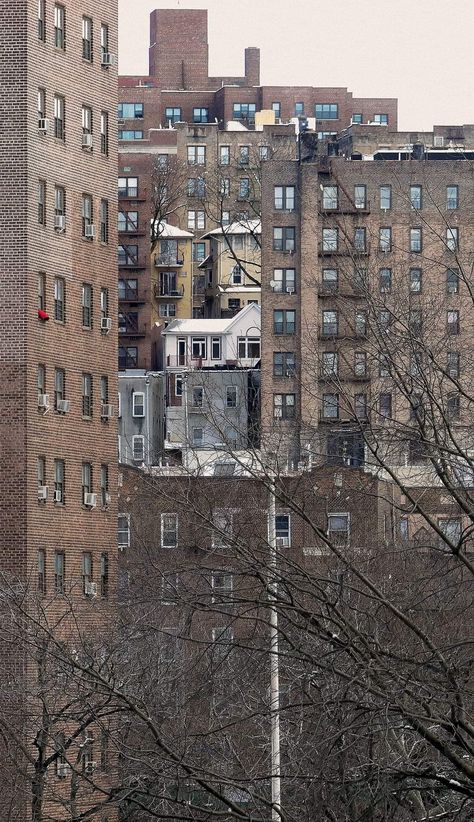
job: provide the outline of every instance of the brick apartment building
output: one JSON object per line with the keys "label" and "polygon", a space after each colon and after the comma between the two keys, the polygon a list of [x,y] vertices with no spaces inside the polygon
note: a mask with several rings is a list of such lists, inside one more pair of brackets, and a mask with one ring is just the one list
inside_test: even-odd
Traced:
{"label": "brick apartment building", "polygon": [[[15,590],[28,591],[54,622],[72,601],[79,625],[93,635],[115,589],[116,451],[116,428],[110,407],[116,396],[116,328],[117,304],[116,245],[116,173],[117,151],[115,124],[116,90],[117,0],[65,0],[60,4],[47,0],[2,0],[1,108],[5,124],[0,139],[2,201],[0,243],[3,318],[0,343],[2,378],[1,426],[3,489],[0,503],[2,518],[2,576]],[[10,717],[9,736],[2,735],[2,764],[17,762],[8,775],[2,768],[2,807],[18,814],[11,819],[40,818],[38,802],[62,819],[58,796],[67,797],[71,791],[71,775],[79,748],[68,743],[48,768],[46,785],[41,769],[33,771],[37,748],[31,748],[31,765],[26,780],[16,757],[26,711],[31,718],[27,740],[35,739],[34,707],[28,703],[28,684],[39,678],[32,662],[2,646],[3,694],[17,695],[5,703],[2,715]],[[47,756],[55,751],[53,733],[43,728]],[[110,783],[109,773],[95,774],[104,788]],[[30,776],[35,786],[36,808],[30,816],[33,797]],[[68,735],[70,729],[56,726],[53,732]],[[80,786],[76,797],[80,803],[84,795]]]}
{"label": "brick apartment building", "polygon": [[[328,146],[329,155],[308,150],[302,135],[302,162],[267,163],[263,171],[262,213],[262,432],[271,450],[280,451],[282,459],[344,462],[355,466],[364,464],[365,439],[387,442],[387,457],[407,479],[417,467],[414,485],[432,484],[426,475],[423,480],[419,473],[427,455],[420,453],[419,408],[432,401],[432,419],[451,423],[468,444],[472,418],[469,401],[461,397],[472,381],[472,305],[469,274],[473,251],[472,126],[435,128],[433,134],[382,133],[368,125],[353,125]],[[432,385],[422,374],[432,374]],[[291,289],[284,288],[289,276]]]}
{"label": "brick apartment building", "polygon": [[[145,334],[126,332],[120,338],[121,362],[140,368],[157,367],[149,334],[153,302],[148,229],[153,210],[153,191],[156,184],[168,185],[170,180],[165,170],[168,162],[177,164],[181,174],[172,176],[177,195],[169,209],[169,221],[193,232],[195,238],[193,266],[193,316],[210,316],[205,297],[206,280],[198,266],[209,252],[209,243],[201,238],[205,233],[244,215],[250,219],[260,216],[260,170],[262,162],[272,157],[296,157],[295,125],[289,123],[292,118],[305,117],[314,118],[314,127],[320,137],[326,137],[348,126],[351,121],[387,124],[390,130],[397,128],[397,102],[393,99],[356,98],[344,88],[290,87],[260,86],[260,56],[257,48],[245,48],[245,75],[238,77],[208,77],[207,10],[160,9],[151,12],[149,75],[119,77],[119,240],[120,244],[119,279],[131,283],[126,300],[119,299],[123,315],[137,314],[146,329]],[[155,307],[165,323],[176,315],[176,302],[172,300]]]}

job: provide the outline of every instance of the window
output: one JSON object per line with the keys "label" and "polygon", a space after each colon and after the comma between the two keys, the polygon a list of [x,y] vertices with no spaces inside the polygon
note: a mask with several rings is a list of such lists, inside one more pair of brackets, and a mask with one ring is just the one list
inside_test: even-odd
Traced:
{"label": "window", "polygon": [[136,418],[141,418],[145,416],[145,396],[144,392],[133,391],[132,400],[132,416]]}
{"label": "window", "polygon": [[40,395],[46,394],[46,369],[44,364],[38,364],[37,369],[37,383],[38,403]]}
{"label": "window", "polygon": [[273,352],[273,375],[276,377],[291,377],[295,375],[296,371],[295,352]]}
{"label": "window", "polygon": [[187,217],[187,224],[189,229],[193,231],[196,230],[200,230],[205,228],[205,214],[204,210],[188,210]]}
{"label": "window", "polygon": [[295,403],[296,397],[294,393],[285,394],[277,393],[273,395],[273,414],[274,418],[283,419],[293,419],[295,416]]}
{"label": "window", "polygon": [[200,177],[201,178],[188,178],[187,183],[187,196],[193,197],[197,197],[201,199],[205,197],[206,193],[206,184],[204,178]]}
{"label": "window", "polygon": [[192,442],[193,446],[198,447],[202,447],[203,443],[203,429],[200,427],[192,427]]}
{"label": "window", "polygon": [[366,235],[366,229],[363,227],[356,227],[354,230],[354,250],[357,252],[366,252],[367,248]]}
{"label": "window", "polygon": [[128,129],[124,130],[125,129],[118,129],[118,139],[127,141],[136,140],[140,140],[144,139],[144,134],[143,130],[138,129],[132,130]]}
{"label": "window", "polygon": [[54,95],[54,136],[58,139],[65,140],[65,98],[59,95]]}
{"label": "window", "polygon": [[56,277],[54,283],[54,318],[58,321],[64,323],[66,318],[65,309],[65,292],[66,288],[64,279],[60,277]]}
{"label": "window", "polygon": [[191,404],[193,408],[203,408],[203,386],[193,386],[192,391]]}
{"label": "window", "polygon": [[448,335],[458,335],[460,332],[459,311],[455,310],[447,311],[447,331]]}
{"label": "window", "polygon": [[66,22],[65,18],[66,14],[64,6],[55,3],[54,10],[54,44],[57,49],[65,50],[65,26]]}
{"label": "window", "polygon": [[55,217],[64,217],[65,215],[66,204],[65,203],[65,189],[59,186],[55,186]]}
{"label": "window", "polygon": [[458,269],[448,269],[446,272],[446,289],[448,294],[459,294],[459,281],[460,281]]}
{"label": "window", "polygon": [[100,41],[101,61],[104,66],[104,59],[105,55],[109,53],[109,28],[107,24],[102,23],[100,27]]}
{"label": "window", "polygon": [[295,106],[294,110],[295,114],[296,117],[300,116],[304,116],[304,102],[295,102]]}
{"label": "window", "polygon": [[226,386],[226,408],[233,408],[237,407],[237,386]]}
{"label": "window", "polygon": [[239,178],[239,192],[238,199],[247,199],[250,195],[250,178],[246,177]]}
{"label": "window", "polygon": [[410,269],[409,274],[409,287],[411,293],[421,293],[422,289],[422,271],[418,268]]}
{"label": "window", "polygon": [[350,533],[350,517],[348,513],[330,513],[328,516],[328,536],[330,540],[335,542],[338,545],[347,545]]}
{"label": "window", "polygon": [[37,476],[38,488],[46,486],[46,461],[44,456],[42,456],[37,458]]}
{"label": "window", "polygon": [[100,490],[101,504],[102,508],[106,508],[109,503],[109,476],[108,465],[102,463],[100,470]]}
{"label": "window", "polygon": [[272,111],[274,112],[275,118],[276,119],[280,119],[281,117],[281,103],[279,102],[272,102],[271,107]]}
{"label": "window", "polygon": [[194,242],[193,245],[193,262],[201,262],[205,259],[206,255],[206,244],[203,242]]}
{"label": "window", "polygon": [[105,111],[100,111],[100,153],[108,157],[109,149],[109,114]]}
{"label": "window", "polygon": [[65,398],[65,373],[64,369],[60,368],[55,368],[54,393],[54,406],[55,410],[58,410],[58,403]]}
{"label": "window", "polygon": [[64,504],[65,500],[65,464],[63,460],[55,459],[54,464],[54,502]]}
{"label": "window", "polygon": [[93,56],[93,22],[91,18],[84,16],[82,19],[82,55],[83,59],[92,62]]}
{"label": "window", "polygon": [[82,326],[85,328],[92,329],[92,285],[83,282],[82,289]]}
{"label": "window", "polygon": [[145,455],[144,440],[144,435],[134,435],[132,438],[132,458],[134,462],[144,462]]}
{"label": "window", "polygon": [[144,104],[140,102],[136,102],[132,103],[118,103],[118,119],[143,119],[144,115]]}
{"label": "window", "polygon": [[260,359],[260,338],[256,337],[238,337],[238,357],[240,360],[247,359]]}
{"label": "window", "polygon": [[108,597],[109,589],[109,568],[108,553],[103,551],[100,558],[100,595],[105,598]]}
{"label": "window", "polygon": [[321,377],[333,377],[337,376],[338,372],[338,352],[326,352],[328,351],[322,353],[321,366]]}
{"label": "window", "polygon": [[46,116],[46,89],[39,87],[38,90],[37,100],[38,120],[38,124],[41,129],[42,125],[42,121]]}
{"label": "window", "polygon": [[316,104],[315,109],[315,116],[317,120],[335,120],[339,118],[338,111],[338,104],[330,103],[325,103],[321,104]]}
{"label": "window", "polygon": [[89,418],[92,417],[92,375],[89,373],[83,373],[82,378],[82,415]]}
{"label": "window", "polygon": [[172,303],[160,303],[159,308],[159,317],[176,317],[176,304]]}
{"label": "window", "polygon": [[453,518],[454,519],[438,519],[438,527],[446,538],[442,542],[444,547],[447,542],[455,546],[458,546],[461,540],[462,532],[462,527],[461,520]]}
{"label": "window", "polygon": [[323,252],[336,252],[338,249],[338,228],[323,228],[322,233],[322,248]]}
{"label": "window", "polygon": [[92,553],[88,551],[82,553],[82,590],[85,595],[92,580]]}
{"label": "window", "polygon": [[[379,377],[390,377],[390,360],[387,354],[381,353],[379,355]],[[411,359],[410,370],[410,374],[413,376],[417,374],[413,370],[413,362],[417,362],[412,360]]]}
{"label": "window", "polygon": [[249,123],[253,123],[255,121],[256,105],[255,103],[233,103],[233,120],[239,120],[244,119],[249,121]]}
{"label": "window", "polygon": [[290,514],[277,514],[275,517],[275,533],[276,547],[290,547],[291,543]]}
{"label": "window", "polygon": [[38,274],[38,309],[42,310],[46,310],[46,274],[42,272]]}
{"label": "window", "polygon": [[295,251],[295,227],[273,227],[273,250],[278,251],[291,252]]}
{"label": "window", "polygon": [[422,185],[411,185],[410,188],[410,198],[411,208],[415,210],[420,210],[422,207]]}
{"label": "window", "polygon": [[230,178],[221,178],[220,181],[220,195],[224,197],[226,197],[230,196]]}
{"label": "window", "polygon": [[322,332],[323,336],[337,336],[338,332],[338,312],[335,310],[324,310],[322,313]]}
{"label": "window", "polygon": [[273,278],[273,283],[272,288],[274,292],[282,292],[295,293],[295,268],[285,269],[278,268],[280,269],[274,269]]}
{"label": "window", "polygon": [[392,244],[392,231],[390,227],[380,227],[379,230],[379,250],[382,252],[390,252]]}
{"label": "window", "polygon": [[248,166],[250,161],[250,145],[239,145],[239,165],[244,166]]}
{"label": "window", "polygon": [[46,30],[45,21],[46,17],[45,6],[45,0],[38,0],[38,39],[43,42],[45,41],[46,37]]}
{"label": "window", "polygon": [[447,210],[454,210],[458,209],[459,205],[459,191],[457,185],[448,185],[446,191],[446,206]]}
{"label": "window", "polygon": [[[82,131],[83,135],[92,135],[92,109],[88,106],[83,105],[82,108],[81,118],[82,122]],[[82,147],[90,147],[83,139]]]}
{"label": "window", "polygon": [[421,309],[409,309],[409,328],[411,333],[415,335],[420,335],[422,328],[422,313]]}
{"label": "window", "polygon": [[356,311],[355,318],[355,332],[357,336],[366,336],[367,332],[367,311]]}
{"label": "window", "polygon": [[193,337],[191,340],[191,355],[192,359],[207,359],[207,341],[205,337]]}
{"label": "window", "polygon": [[103,243],[108,243],[109,237],[109,214],[108,201],[102,198],[100,205],[100,213],[99,217],[100,223],[100,241]]}
{"label": "window", "polygon": [[273,311],[273,334],[288,334],[292,335],[295,334],[296,328],[296,310],[282,310],[278,309]]}
{"label": "window", "polygon": [[378,315],[378,321],[381,331],[386,331],[389,329],[392,322],[392,317],[389,311],[385,310],[381,310]]}
{"label": "window", "polygon": [[367,206],[367,192],[366,185],[360,184],[354,185],[354,203],[356,208],[361,209],[365,209]]}
{"label": "window", "polygon": [[392,284],[392,269],[388,268],[383,268],[379,270],[379,289],[380,293],[390,293]]}
{"label": "window", "polygon": [[414,253],[420,253],[422,249],[422,228],[410,228],[410,251]]}
{"label": "window", "polygon": [[357,377],[367,377],[367,352],[355,352],[354,369],[354,375]]}
{"label": "window", "polygon": [[139,262],[138,257],[138,244],[118,244],[118,263],[119,267],[130,266],[138,266]]}
{"label": "window", "polygon": [[338,208],[338,189],[337,185],[323,185],[322,190],[322,208],[325,210],[333,210]]}
{"label": "window", "polygon": [[206,147],[198,145],[187,146],[187,160],[189,165],[205,165],[206,161]]}
{"label": "window", "polygon": [[165,605],[172,605],[178,601],[178,586],[179,578],[176,572],[164,573],[162,579],[161,602]]}
{"label": "window", "polygon": [[93,223],[93,204],[92,195],[88,194],[82,194],[82,233],[83,237],[87,237],[90,239],[92,239],[91,231]]}
{"label": "window", "polygon": [[362,124],[363,122],[363,117],[362,113],[353,113],[351,119],[352,124]]}
{"label": "window", "polygon": [[388,119],[388,114],[384,113],[377,113],[375,114],[374,115],[374,121],[377,125],[378,124],[388,125],[389,120]]}
{"label": "window", "polygon": [[213,603],[225,601],[232,597],[233,585],[233,577],[230,572],[217,571],[212,573],[211,581],[212,593],[212,601]]}
{"label": "window", "polygon": [[165,513],[161,515],[161,548],[175,548],[178,544],[178,515],[173,513]]}
{"label": "window", "polygon": [[108,288],[101,288],[100,293],[100,306],[101,318],[105,318],[108,317]]}
{"label": "window", "polygon": [[[165,118],[168,124],[173,125],[177,122],[182,122],[182,111],[180,107],[165,107]],[[199,111],[201,109],[195,109],[195,111]]]}
{"label": "window", "polygon": [[130,515],[125,513],[118,513],[118,546],[122,548],[130,546]]}
{"label": "window", "polygon": [[338,419],[339,415],[339,395],[335,393],[324,393],[322,399],[322,415],[323,419]]}
{"label": "window", "polygon": [[392,418],[392,395],[389,393],[383,393],[379,395],[379,415],[384,418]]}
{"label": "window", "polygon": [[380,200],[380,210],[387,210],[391,209],[392,205],[392,189],[390,185],[382,185],[379,192]]}
{"label": "window", "polygon": [[259,149],[259,159],[263,162],[269,160],[271,156],[271,147],[267,145],[260,145],[258,151]]}
{"label": "window", "polygon": [[46,594],[46,553],[44,549],[40,549],[37,553],[37,590],[40,595],[43,596]]}
{"label": "window", "polygon": [[219,159],[220,165],[228,166],[230,163],[230,145],[221,145],[219,148]]}
{"label": "window", "polygon": [[63,595],[65,591],[65,556],[63,552],[55,552],[54,557],[55,588],[55,593],[59,595]]}
{"label": "window", "polygon": [[356,419],[361,420],[367,420],[367,394],[356,394],[354,398],[354,411]]}
{"label": "window", "polygon": [[448,250],[454,252],[459,249],[459,228],[452,228],[448,227],[446,230],[446,245]]}
{"label": "window", "polygon": [[324,268],[322,271],[322,289],[324,293],[337,293],[338,289],[338,269],[329,268]]}
{"label": "window", "polygon": [[39,225],[46,225],[46,182],[43,180],[39,180],[38,183],[37,217]]}
{"label": "window", "polygon": [[193,107],[193,123],[209,123],[209,109],[202,107]]}
{"label": "window", "polygon": [[119,346],[118,352],[119,368],[121,369],[132,368],[136,368],[138,363],[138,348],[135,346]]}
{"label": "window", "polygon": [[284,210],[293,211],[295,207],[295,186],[274,186],[274,208],[277,210]]}
{"label": "window", "polygon": [[451,421],[458,421],[460,417],[460,395],[457,393],[452,393],[448,395],[446,405],[447,418]]}
{"label": "window", "polygon": [[459,378],[460,374],[460,353],[456,351],[448,351],[447,356],[447,372],[449,376],[455,378]]}
{"label": "window", "polygon": [[138,211],[129,211],[119,210],[118,215],[118,232],[124,232],[133,233],[138,230]]}

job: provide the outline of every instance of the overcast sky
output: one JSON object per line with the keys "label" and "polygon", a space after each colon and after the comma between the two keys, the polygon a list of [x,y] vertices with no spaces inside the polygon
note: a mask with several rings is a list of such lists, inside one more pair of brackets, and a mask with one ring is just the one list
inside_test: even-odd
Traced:
{"label": "overcast sky", "polygon": [[243,51],[246,46],[259,46],[261,50],[261,83],[268,85],[345,86],[357,96],[378,96],[399,97],[399,129],[430,129],[433,124],[474,123],[474,0],[459,0],[449,3],[432,0],[267,0],[119,0],[119,69],[121,74],[146,74],[148,70],[149,12],[155,8],[207,8],[209,13],[210,75],[243,75]]}

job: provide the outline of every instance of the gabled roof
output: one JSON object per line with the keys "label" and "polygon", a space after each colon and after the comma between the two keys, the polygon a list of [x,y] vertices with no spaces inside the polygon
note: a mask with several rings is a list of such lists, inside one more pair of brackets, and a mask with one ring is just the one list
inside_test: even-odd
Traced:
{"label": "gabled roof", "polygon": [[158,228],[157,235],[158,239],[177,238],[175,239],[184,238],[194,239],[193,233],[183,230],[177,227],[164,222],[160,222]]}
{"label": "gabled roof", "polygon": [[220,226],[202,235],[201,239],[206,239],[206,238],[222,236],[222,234],[231,235],[249,234],[256,235],[261,233],[261,222],[258,218],[253,220],[249,219],[248,220],[236,221],[226,226],[222,227]]}
{"label": "gabled roof", "polygon": [[183,319],[177,319],[169,323],[162,333],[163,335],[172,334],[194,334],[198,335],[215,334],[225,334],[230,333],[234,324],[239,323],[244,319],[247,314],[258,312],[258,322],[260,322],[261,308],[256,304],[249,304],[231,318],[215,318],[203,319],[199,318]]}

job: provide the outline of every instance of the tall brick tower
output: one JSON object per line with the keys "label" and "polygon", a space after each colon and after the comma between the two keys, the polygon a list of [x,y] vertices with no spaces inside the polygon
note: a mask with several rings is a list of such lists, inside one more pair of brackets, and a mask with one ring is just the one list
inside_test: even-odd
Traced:
{"label": "tall brick tower", "polygon": [[[76,602],[78,618],[85,628],[112,599],[116,544],[116,428],[110,406],[116,396],[116,319],[117,313],[116,236],[117,158],[115,116],[116,108],[117,0],[1,0],[0,110],[4,126],[0,133],[0,290],[1,296],[0,353],[1,390],[0,445],[3,488],[0,497],[0,570],[17,590],[31,591],[53,610]],[[28,665],[8,649],[2,647],[4,679],[21,699],[20,686]],[[15,801],[30,804],[30,796],[16,789]],[[20,809],[15,819],[37,818]],[[4,791],[1,800],[9,807],[8,797]]]}

